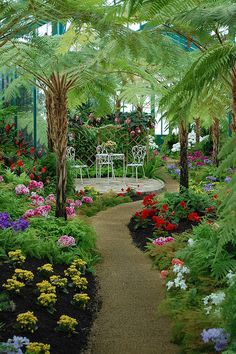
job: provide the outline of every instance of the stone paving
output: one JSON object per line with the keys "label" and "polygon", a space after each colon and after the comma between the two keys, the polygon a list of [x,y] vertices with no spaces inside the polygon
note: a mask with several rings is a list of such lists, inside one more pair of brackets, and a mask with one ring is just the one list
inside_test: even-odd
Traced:
{"label": "stone paving", "polygon": [[76,179],[76,190],[80,190],[86,186],[90,186],[94,187],[97,191],[101,193],[105,193],[111,191],[111,190],[117,193],[121,192],[121,188],[126,189],[128,187],[135,188],[135,189],[144,193],[155,192],[160,192],[165,187],[165,183],[161,180],[153,179],[138,179],[137,182],[135,178],[124,178],[126,179],[120,178],[111,179],[105,178],[92,178],[90,179],[84,179],[82,184],[80,179]]}

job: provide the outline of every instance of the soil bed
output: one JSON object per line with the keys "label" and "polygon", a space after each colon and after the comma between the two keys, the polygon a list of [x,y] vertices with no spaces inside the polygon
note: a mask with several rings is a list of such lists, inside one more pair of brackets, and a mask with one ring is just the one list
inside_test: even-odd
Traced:
{"label": "soil bed", "polygon": [[[133,242],[136,246],[137,247],[143,251],[145,251],[147,243],[150,242],[148,239],[153,237],[153,233],[155,229],[151,219],[148,220],[148,223],[146,227],[142,227],[136,229],[136,222],[135,217],[132,217],[128,225]],[[191,222],[188,220],[181,220],[179,223],[178,227],[173,233],[174,234],[179,234],[192,229],[192,227],[197,225],[197,223]],[[169,231],[169,236],[173,235]]]}
{"label": "soil bed", "polygon": [[[68,289],[68,294],[57,289],[57,302],[54,306],[56,310],[52,315],[43,307],[38,305],[36,301],[38,294],[36,290],[36,283],[49,278],[49,276],[42,275],[37,271],[37,267],[49,262],[35,259],[27,259],[25,263],[17,268],[26,269],[32,271],[35,276],[33,281],[22,289],[20,295],[10,295],[10,299],[14,301],[15,307],[14,311],[0,311],[0,321],[5,324],[0,333],[0,342],[5,342],[14,335],[25,336],[31,341],[40,342],[51,345],[51,354],[79,354],[87,346],[88,335],[99,306],[97,294],[97,286],[96,277],[88,271],[83,276],[88,280],[88,286],[87,290],[79,291],[73,287]],[[38,320],[38,328],[34,333],[24,332],[15,327],[16,321],[16,316],[21,312],[33,311]],[[69,337],[62,332],[57,332],[54,330],[61,315],[67,315],[77,319],[78,325],[76,329],[76,333]],[[74,294],[79,292],[89,294],[90,300],[85,310],[79,307],[72,305],[71,302]],[[10,268],[8,264],[0,264],[0,288],[7,278],[11,278],[14,272],[14,268]],[[69,266],[53,264],[54,273],[50,275],[59,275],[64,276],[64,271]]]}

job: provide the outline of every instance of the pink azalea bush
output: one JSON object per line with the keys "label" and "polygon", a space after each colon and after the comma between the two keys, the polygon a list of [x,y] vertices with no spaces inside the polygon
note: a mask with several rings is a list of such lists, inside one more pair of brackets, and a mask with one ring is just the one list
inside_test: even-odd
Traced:
{"label": "pink azalea bush", "polygon": [[76,244],[75,238],[71,236],[65,235],[64,235],[60,237],[57,242],[60,247],[68,247],[75,246]]}
{"label": "pink azalea bush", "polygon": [[29,188],[27,187],[23,184],[18,184],[15,188],[16,195],[25,195],[29,194]]}

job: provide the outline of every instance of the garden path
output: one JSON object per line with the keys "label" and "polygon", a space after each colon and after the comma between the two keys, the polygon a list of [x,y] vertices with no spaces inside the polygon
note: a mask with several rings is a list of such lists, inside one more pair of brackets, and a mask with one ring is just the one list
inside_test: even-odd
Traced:
{"label": "garden path", "polygon": [[[131,216],[141,207],[141,202],[137,202],[120,205],[109,209],[98,214],[92,218],[92,223],[96,230],[98,237],[97,245],[102,256],[102,260],[97,267],[97,273],[100,283],[100,295],[102,299],[102,307],[93,326],[89,346],[85,354],[173,354],[178,353],[178,347],[170,342],[170,323],[169,319],[161,314],[158,308],[158,305],[164,297],[164,289],[157,271],[151,268],[151,263],[147,256],[138,250],[132,243],[127,226]],[[168,184],[172,188],[166,188],[172,191],[177,190],[177,183],[169,180]]]}

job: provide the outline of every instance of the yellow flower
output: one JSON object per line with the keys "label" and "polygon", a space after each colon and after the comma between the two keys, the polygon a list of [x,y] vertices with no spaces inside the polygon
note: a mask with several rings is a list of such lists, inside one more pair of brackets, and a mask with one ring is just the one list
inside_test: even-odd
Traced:
{"label": "yellow flower", "polygon": [[52,293],[41,293],[39,297],[37,298],[40,305],[44,306],[45,307],[49,307],[51,305],[55,304],[57,300],[57,298],[56,294]]}
{"label": "yellow flower", "polygon": [[74,333],[75,331],[76,326],[78,325],[78,321],[76,319],[66,315],[61,315],[59,321],[57,322],[59,330],[71,333]]}
{"label": "yellow flower", "polygon": [[24,283],[19,281],[14,277],[12,278],[7,279],[6,283],[5,283],[1,286],[7,290],[7,291],[11,291],[16,293],[20,293],[21,287],[22,289],[25,285]]}
{"label": "yellow flower", "polygon": [[22,313],[17,315],[16,321],[21,330],[27,330],[33,333],[36,329],[36,325],[38,321],[37,317],[35,316],[33,312],[29,311],[28,312]]}
{"label": "yellow flower", "polygon": [[50,354],[50,346],[49,344],[45,344],[37,342],[31,342],[27,347],[26,354]]}
{"label": "yellow flower", "polygon": [[52,285],[49,281],[45,280],[44,280],[41,282],[36,284],[37,287],[40,293],[56,293],[56,287]]}
{"label": "yellow flower", "polygon": [[59,276],[55,275],[54,275],[50,277],[50,280],[51,284],[60,288],[65,288],[68,282],[67,278],[63,278]]}
{"label": "yellow flower", "polygon": [[82,268],[86,267],[87,263],[83,260],[78,258],[79,259],[75,259],[72,263],[72,265],[76,267],[77,268]]}
{"label": "yellow flower", "polygon": [[78,276],[75,276],[71,278],[74,285],[78,288],[83,289],[87,289],[88,282],[86,278]]}
{"label": "yellow flower", "polygon": [[21,279],[25,281],[30,281],[34,279],[34,274],[30,271],[22,269],[17,268],[16,270],[15,268],[15,276],[13,276],[19,279]]}
{"label": "yellow flower", "polygon": [[11,261],[15,263],[23,263],[25,262],[26,258],[22,253],[23,252],[19,249],[16,249],[18,250],[8,252],[8,256]]}
{"label": "yellow flower", "polygon": [[83,293],[80,294],[78,293],[73,296],[73,301],[76,303],[80,304],[85,308],[87,304],[90,299],[91,298],[87,295],[89,294]]}
{"label": "yellow flower", "polygon": [[81,274],[81,272],[75,267],[77,266],[72,265],[71,266],[67,268],[68,269],[64,271],[65,276],[69,277],[73,278],[72,277],[76,275],[76,276],[80,276]]}
{"label": "yellow flower", "polygon": [[48,263],[46,264],[45,264],[42,266],[37,268],[38,270],[39,271],[45,273],[52,273],[54,272],[52,264]]}

